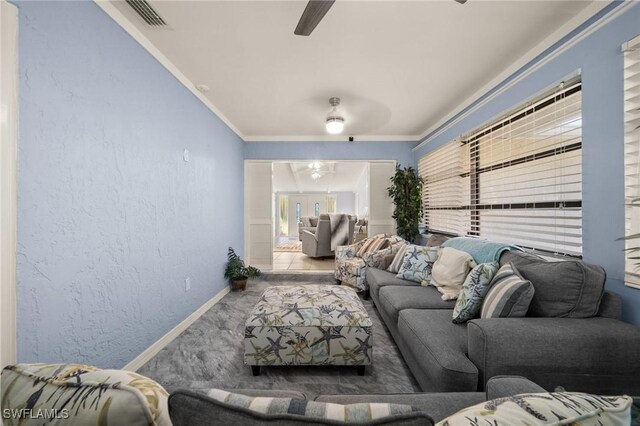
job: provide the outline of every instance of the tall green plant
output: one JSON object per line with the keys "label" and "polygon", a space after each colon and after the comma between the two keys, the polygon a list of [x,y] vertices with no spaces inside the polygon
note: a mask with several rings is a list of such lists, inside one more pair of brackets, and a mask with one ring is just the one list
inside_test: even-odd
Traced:
{"label": "tall green plant", "polygon": [[398,235],[409,241],[413,241],[419,234],[419,225],[423,215],[422,195],[423,181],[415,169],[411,167],[401,168],[396,166],[396,171],[393,177],[390,178],[392,185],[388,188],[388,194],[393,200],[395,206],[393,217],[396,222]]}

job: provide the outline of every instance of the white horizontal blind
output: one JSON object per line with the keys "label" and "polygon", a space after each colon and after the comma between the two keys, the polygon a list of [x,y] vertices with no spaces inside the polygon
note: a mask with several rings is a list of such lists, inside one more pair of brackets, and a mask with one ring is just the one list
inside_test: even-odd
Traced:
{"label": "white horizontal blind", "polygon": [[[575,82],[554,90],[543,97],[518,109],[506,117],[483,127],[464,138],[463,142],[453,142],[422,158],[419,165],[420,173],[425,179],[424,201],[428,229],[480,237],[496,241],[503,241],[560,254],[582,255],[582,167],[581,144],[582,140],[581,83]],[[453,171],[447,179],[448,187],[441,183],[443,179],[442,168]],[[453,203],[443,203],[436,196],[443,192]],[[454,214],[445,208],[449,204],[457,209]],[[448,164],[453,161],[458,163],[457,168]],[[431,219],[434,215],[438,220],[434,223]],[[458,158],[450,152],[458,152]]]}
{"label": "white horizontal blind", "polygon": [[[625,235],[631,236],[640,234],[640,37],[626,45],[625,56],[625,68],[624,72],[625,82],[625,187]],[[640,287],[640,248],[640,237],[626,239],[626,283],[631,286]]]}
{"label": "white horizontal blind", "polygon": [[419,161],[419,174],[424,179],[423,194],[423,199],[425,223],[429,230],[459,234],[466,233],[470,225],[470,213],[466,207],[469,201],[468,147],[459,142],[452,142],[423,157]]}

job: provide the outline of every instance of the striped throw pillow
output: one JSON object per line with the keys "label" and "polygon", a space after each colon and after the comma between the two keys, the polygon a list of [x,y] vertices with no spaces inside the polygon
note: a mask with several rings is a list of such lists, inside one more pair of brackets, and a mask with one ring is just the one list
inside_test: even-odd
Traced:
{"label": "striped throw pillow", "polygon": [[357,253],[357,257],[364,257],[365,254],[377,251],[386,247],[389,241],[385,238],[370,238],[365,241]]}
{"label": "striped throw pillow", "polygon": [[399,249],[390,265],[388,266],[387,271],[397,274],[402,266],[406,253],[409,246],[408,244],[403,244]]}
{"label": "striped throw pillow", "polygon": [[283,415],[294,416],[298,423],[315,423],[327,421],[352,424],[364,423],[369,424],[372,420],[376,420],[375,424],[392,424],[395,420],[428,417],[423,413],[409,405],[385,403],[360,403],[345,405],[312,401],[300,399],[263,397],[253,397],[229,392],[217,389],[212,389],[206,394],[211,398],[221,403],[261,415],[275,422]]}
{"label": "striped throw pillow", "polygon": [[495,275],[491,283],[490,288],[484,300],[481,310],[481,318],[525,317],[534,294],[534,288],[530,281],[523,278],[511,262],[502,266]]}

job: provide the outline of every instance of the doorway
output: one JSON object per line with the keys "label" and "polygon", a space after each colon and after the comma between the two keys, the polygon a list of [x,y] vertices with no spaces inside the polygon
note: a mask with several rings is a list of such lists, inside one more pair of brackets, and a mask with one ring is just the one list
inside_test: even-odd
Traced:
{"label": "doorway", "polygon": [[18,87],[17,51],[18,9],[4,0],[0,0],[0,192],[0,366],[16,363],[16,222],[17,200],[16,192],[18,103],[17,99]]}
{"label": "doorway", "polygon": [[[360,239],[380,232],[395,233],[395,222],[392,218],[393,205],[387,193],[390,178],[395,172],[395,161],[337,160],[284,160],[280,161],[260,160],[245,160],[245,257],[248,262],[266,271],[283,270],[300,272],[307,271],[334,271],[334,258],[311,258],[303,254],[299,233],[304,228],[309,228],[309,232],[315,232],[314,227],[305,218],[313,218],[322,213],[346,213],[357,217],[360,224],[356,226]],[[264,235],[267,228],[271,231],[269,236]]]}

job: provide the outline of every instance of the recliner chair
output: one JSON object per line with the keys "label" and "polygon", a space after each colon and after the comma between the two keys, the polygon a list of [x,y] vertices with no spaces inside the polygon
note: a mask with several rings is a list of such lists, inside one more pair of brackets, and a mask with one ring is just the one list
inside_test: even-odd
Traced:
{"label": "recliner chair", "polygon": [[[330,219],[328,214],[321,214],[318,219],[315,234],[305,229],[299,234],[302,242],[302,252],[309,257],[330,257],[334,256],[334,252],[331,248],[331,226]],[[347,244],[351,244],[353,240],[353,236],[355,227],[355,216],[349,216],[348,239]]]}

